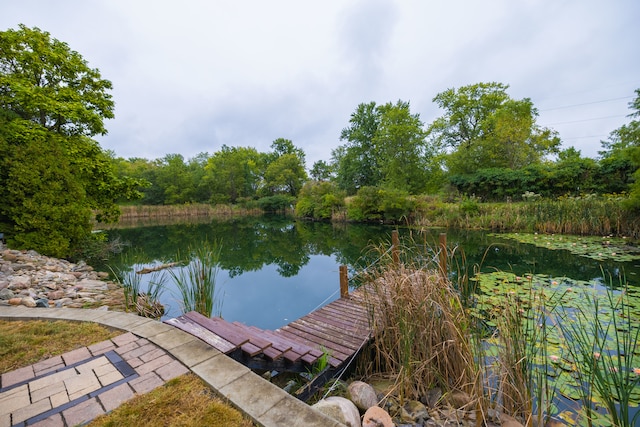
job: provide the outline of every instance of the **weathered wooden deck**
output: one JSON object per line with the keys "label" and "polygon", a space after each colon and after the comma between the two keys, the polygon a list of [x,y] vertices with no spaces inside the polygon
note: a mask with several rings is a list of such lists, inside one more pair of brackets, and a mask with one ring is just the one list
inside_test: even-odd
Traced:
{"label": "weathered wooden deck", "polygon": [[370,318],[363,302],[363,291],[356,290],[284,326],[275,330],[266,330],[236,322],[229,322],[219,318],[208,318],[195,311],[164,321],[201,339],[220,351],[253,369],[262,370],[275,370],[281,372],[311,372],[315,363],[326,354],[328,358],[328,369],[324,374],[326,378],[330,378],[344,367],[371,338]]}

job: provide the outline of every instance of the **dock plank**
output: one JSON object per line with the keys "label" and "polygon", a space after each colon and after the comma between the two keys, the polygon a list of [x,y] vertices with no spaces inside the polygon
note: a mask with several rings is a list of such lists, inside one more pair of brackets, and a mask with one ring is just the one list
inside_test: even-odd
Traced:
{"label": "dock plank", "polygon": [[184,316],[205,328],[215,333],[235,345],[239,347],[249,342],[249,337],[238,334],[238,331],[229,326],[231,324],[221,319],[215,318],[208,318],[199,313],[193,311],[184,314]]}
{"label": "dock plank", "polygon": [[195,336],[215,348],[221,352],[226,354],[234,350],[238,347],[223,338],[193,322],[189,321],[182,316],[177,318],[169,319],[164,322]]}

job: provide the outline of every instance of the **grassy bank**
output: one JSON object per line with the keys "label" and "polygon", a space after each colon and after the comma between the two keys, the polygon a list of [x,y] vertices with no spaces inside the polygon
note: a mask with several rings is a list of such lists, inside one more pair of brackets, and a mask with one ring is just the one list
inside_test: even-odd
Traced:
{"label": "grassy bank", "polygon": [[622,208],[622,199],[613,197],[595,197],[565,198],[555,200],[543,199],[528,202],[498,203],[481,203],[470,198],[457,203],[447,203],[426,199],[420,200],[413,216],[417,225],[467,229],[484,229],[498,231],[510,231],[586,235],[607,235],[624,236],[636,239],[640,239],[640,216]]}
{"label": "grassy bank", "polygon": [[[359,196],[346,198],[344,207],[333,211],[330,218],[337,222],[353,221],[366,222],[410,223],[419,226],[470,229],[586,235],[605,235],[624,236],[634,239],[640,239],[640,215],[623,208],[626,198],[621,196],[600,196],[592,195],[554,199],[539,198],[521,202],[483,203],[473,198],[467,198],[454,202],[447,202],[436,196],[396,196],[391,202],[385,192],[373,195],[371,200],[367,200],[366,208],[352,209]],[[122,215],[118,224],[103,227],[133,227],[153,224],[208,221],[212,218],[227,218],[235,216],[258,216],[264,214],[263,209],[249,209],[234,205],[189,204],[164,206],[121,206]]]}

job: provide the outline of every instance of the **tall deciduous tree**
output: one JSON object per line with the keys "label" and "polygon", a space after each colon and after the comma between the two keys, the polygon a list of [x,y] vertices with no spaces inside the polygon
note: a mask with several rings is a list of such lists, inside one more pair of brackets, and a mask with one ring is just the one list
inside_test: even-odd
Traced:
{"label": "tall deciduous tree", "polygon": [[636,211],[640,211],[640,89],[635,89],[636,98],[629,103],[629,108],[633,111],[629,116],[632,120],[628,123],[613,131],[610,135],[608,141],[603,141],[602,144],[605,150],[600,153],[603,157],[602,163],[609,165],[612,163],[616,164],[628,171],[633,171],[633,181],[630,185],[630,193],[629,208]]}
{"label": "tall deciduous tree", "polygon": [[373,140],[384,185],[390,188],[406,191],[412,194],[417,194],[424,191],[427,179],[426,171],[428,162],[426,150],[424,126],[418,114],[411,114],[409,102],[399,101],[395,104],[388,103],[378,107],[380,114],[380,122]]}
{"label": "tall deciduous tree", "polygon": [[423,124],[418,114],[411,114],[409,103],[400,100],[395,104],[389,103],[377,106],[374,102],[360,104],[352,115],[348,127],[342,131],[341,138],[346,143],[331,152],[336,173],[336,183],[350,194],[355,194],[359,188],[375,186],[386,186],[415,193],[423,191],[429,177],[431,161],[437,151],[426,145]]}
{"label": "tall deciduous tree", "polygon": [[241,198],[251,198],[255,196],[261,180],[261,169],[264,162],[264,154],[259,153],[255,148],[235,147],[229,147],[223,144],[222,149],[210,157],[205,168],[205,183],[211,190],[211,201],[218,203],[235,203]]}
{"label": "tall deciduous tree", "polygon": [[374,139],[380,123],[380,113],[375,102],[359,104],[349,120],[349,126],[342,130],[340,138],[345,144],[332,151],[332,159],[336,169],[336,180],[339,186],[350,194],[355,194],[359,188],[378,185],[381,180],[381,173],[374,144]]}
{"label": "tall deciduous tree", "polygon": [[267,154],[268,162],[264,174],[264,181],[262,190],[264,195],[268,196],[276,194],[287,194],[294,197],[298,194],[304,183],[308,179],[305,167],[305,154],[303,150],[294,146],[290,140],[282,138],[278,138],[270,145],[274,152]]}
{"label": "tall deciduous tree", "polygon": [[537,112],[530,99],[514,100],[506,92],[509,86],[499,83],[480,83],[455,89],[449,89],[439,94],[433,99],[446,113],[435,121],[427,128],[431,144],[448,148],[450,153],[445,160],[449,172],[456,174],[469,174],[483,168],[507,168],[516,169],[539,161],[549,154],[556,153],[560,144],[560,140],[555,132],[538,126],[536,122]]}
{"label": "tall deciduous tree", "polygon": [[49,33],[21,25],[19,29],[0,32],[0,201],[0,228],[7,233],[10,243],[57,256],[69,256],[91,233],[91,212],[96,212],[99,220],[112,221],[117,219],[119,213],[115,201],[122,197],[134,197],[139,195],[135,190],[138,182],[117,178],[111,158],[89,137],[106,133],[104,120],[113,117],[113,102],[109,93],[112,83],[101,78],[98,70],[90,68],[84,59],[64,43],[52,38]]}

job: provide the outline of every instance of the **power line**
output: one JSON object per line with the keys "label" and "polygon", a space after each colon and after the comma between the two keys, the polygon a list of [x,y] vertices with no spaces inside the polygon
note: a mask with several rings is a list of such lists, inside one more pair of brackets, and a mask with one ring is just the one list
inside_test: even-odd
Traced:
{"label": "power line", "polygon": [[614,115],[612,116],[608,116],[593,118],[576,120],[559,122],[551,123],[545,125],[545,126],[549,126],[561,124],[567,124],[572,123],[585,122],[599,120],[614,118],[626,117],[626,115]]}
{"label": "power line", "polygon": [[635,97],[633,96],[626,96],[624,97],[612,98],[604,100],[582,103],[556,107],[539,110],[541,112],[557,110],[562,109],[571,108],[580,106],[589,105],[608,102],[626,99],[630,99]]}
{"label": "power line", "polygon": [[574,137],[562,138],[563,142],[565,140],[587,139],[588,138],[598,138],[608,136],[607,134],[603,134],[599,135],[590,135],[586,136]]}

